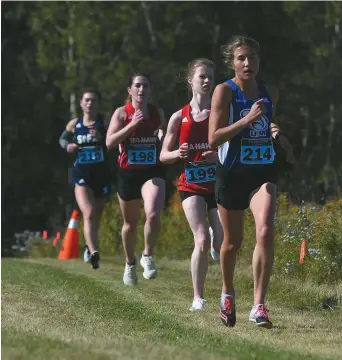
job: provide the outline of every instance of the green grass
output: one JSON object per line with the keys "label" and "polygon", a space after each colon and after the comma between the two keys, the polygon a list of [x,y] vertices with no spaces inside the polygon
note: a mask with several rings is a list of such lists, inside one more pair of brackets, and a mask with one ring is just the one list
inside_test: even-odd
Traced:
{"label": "green grass", "polygon": [[[170,261],[162,258],[158,263],[159,277],[155,280],[144,280],[140,269],[138,287],[126,287],[122,285],[123,263],[117,258],[102,262],[100,270],[94,271],[81,261],[60,261],[52,259],[2,259],[2,359],[173,359],[278,359],[338,359],[342,357],[342,345],[340,339],[342,310],[337,306],[333,312],[320,309],[321,300],[337,291],[341,293],[342,284],[333,287],[305,284],[303,294],[300,281],[278,279],[272,279],[268,303],[275,326],[273,330],[258,329],[248,322],[253,290],[249,267],[241,264],[237,271],[237,326],[232,329],[221,325],[218,314],[221,281],[219,267],[216,263],[210,266],[206,284],[207,309],[200,313],[189,313],[192,292],[188,261]],[[295,309],[303,304],[310,309],[302,312]]]}

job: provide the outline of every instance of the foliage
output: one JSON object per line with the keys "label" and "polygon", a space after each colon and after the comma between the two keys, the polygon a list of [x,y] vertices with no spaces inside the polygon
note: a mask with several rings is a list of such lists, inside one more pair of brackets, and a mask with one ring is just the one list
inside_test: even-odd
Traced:
{"label": "foliage", "polygon": [[[278,204],[276,221],[275,258],[274,275],[291,278],[301,278],[303,273],[307,279],[311,278],[319,283],[332,282],[340,280],[342,276],[342,200],[330,202],[323,207],[303,202],[300,206],[292,205],[287,198],[287,194],[280,194]],[[171,199],[168,208],[161,214],[162,228],[157,240],[156,255],[158,259],[165,257],[179,260],[190,259],[193,248],[193,237],[182,208],[179,195],[176,191]],[[121,240],[121,233],[122,219],[117,199],[107,204],[101,225],[100,238],[100,252],[107,255],[123,255]],[[250,211],[246,211],[245,220],[244,242],[239,252],[239,260],[247,264],[251,264],[252,255],[255,244],[255,227],[253,217]],[[143,228],[145,220],[143,208],[141,208],[141,216],[138,231],[137,255],[143,250]],[[301,242],[304,238],[307,243],[307,253],[303,265],[299,265],[299,257]]]}
{"label": "foliage", "polygon": [[[79,113],[78,100],[80,89],[86,85],[97,85],[103,94],[102,110],[108,122],[114,109],[123,103],[126,96],[127,78],[132,69],[140,68],[150,73],[153,83],[153,101],[163,108],[167,117],[188,101],[184,80],[186,64],[195,57],[208,57],[216,62],[216,81],[221,82],[228,77],[220,58],[220,47],[232,34],[241,33],[257,38],[261,45],[261,77],[280,88],[280,99],[276,120],[294,144],[298,162],[292,181],[282,181],[280,190],[291,193],[291,200],[325,203],[328,197],[337,197],[341,186],[341,142],[342,132],[340,91],[337,90],[342,82],[341,64],[341,21],[342,3],[333,1],[308,3],[304,2],[77,2],[31,2],[19,1],[2,3],[2,157],[2,232],[5,246],[13,241],[13,234],[28,228],[39,232],[43,227],[53,232],[66,221],[72,203],[68,169],[73,161],[60,148],[57,140],[68,120]],[[168,197],[172,195],[172,187],[168,185]]]}
{"label": "foliage", "polygon": [[[293,206],[286,204],[287,200],[283,196],[282,200],[288,211],[281,213],[277,222],[275,273],[287,277],[297,277],[313,278],[319,283],[333,282],[341,279],[342,259],[342,204],[341,200],[333,201],[321,208],[313,204],[304,203],[299,206]],[[301,241],[306,239],[307,247],[307,252],[304,260],[304,264],[299,264],[299,257]]]}

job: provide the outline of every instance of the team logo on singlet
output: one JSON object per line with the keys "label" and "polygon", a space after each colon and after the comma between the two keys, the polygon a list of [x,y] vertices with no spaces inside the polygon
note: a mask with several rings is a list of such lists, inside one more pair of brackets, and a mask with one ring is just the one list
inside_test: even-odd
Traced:
{"label": "team logo on singlet", "polygon": [[182,120],[182,123],[187,122],[188,122],[188,120],[185,116]]}
{"label": "team logo on singlet", "polygon": [[194,144],[189,144],[189,150],[209,150],[211,148],[209,143],[192,143]]}
{"label": "team logo on singlet", "polygon": [[[254,137],[254,138],[258,137],[262,137],[266,136],[267,129],[269,128],[269,123],[268,119],[264,116],[262,115],[258,120],[249,125],[250,133],[250,137]],[[250,111],[250,109],[243,109],[240,113],[240,118],[242,118],[246,116]]]}
{"label": "team logo on singlet", "polygon": [[94,143],[96,142],[96,138],[94,137],[90,134],[85,134],[81,135],[77,135],[77,143],[79,144],[90,143]]}

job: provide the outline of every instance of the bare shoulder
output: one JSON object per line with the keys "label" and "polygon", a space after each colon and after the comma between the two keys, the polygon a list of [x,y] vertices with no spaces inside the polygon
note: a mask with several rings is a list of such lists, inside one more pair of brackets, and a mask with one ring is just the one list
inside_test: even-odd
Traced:
{"label": "bare shoulder", "polygon": [[123,123],[125,119],[126,115],[125,106],[121,106],[121,107],[116,108],[111,118],[111,123],[116,122]]}
{"label": "bare shoulder", "polygon": [[124,117],[126,113],[125,108],[125,106],[121,106],[121,107],[116,108],[113,114],[113,116],[115,115],[121,118],[125,118]]}
{"label": "bare shoulder", "polygon": [[224,83],[218,84],[215,88],[213,95],[213,100],[214,98],[218,101],[220,100],[222,101],[226,101],[231,102],[232,98],[232,89],[230,86],[230,85],[225,82]]}
{"label": "bare shoulder", "polygon": [[76,125],[78,120],[78,118],[73,118],[75,119],[70,120],[66,126],[66,131],[71,132],[73,133],[75,130]]}
{"label": "bare shoulder", "polygon": [[182,111],[181,109],[172,114],[169,120],[167,127],[167,133],[169,133],[169,134],[178,132],[180,128],[182,119]]}
{"label": "bare shoulder", "polygon": [[172,114],[170,118],[170,122],[176,123],[180,123],[182,119],[182,109],[179,110]]}

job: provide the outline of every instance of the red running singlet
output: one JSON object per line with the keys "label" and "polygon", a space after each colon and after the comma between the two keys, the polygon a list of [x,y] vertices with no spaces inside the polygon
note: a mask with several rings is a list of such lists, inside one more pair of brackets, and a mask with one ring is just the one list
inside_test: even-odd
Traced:
{"label": "red running singlet", "polygon": [[182,108],[182,121],[180,129],[179,146],[187,142],[189,146],[189,157],[187,163],[185,163],[184,168],[178,180],[178,190],[191,192],[201,194],[210,194],[214,193],[214,189],[216,168],[216,164],[207,164],[201,153],[211,150],[210,145],[208,142],[208,133],[209,117],[199,122],[194,121],[191,115],[191,108],[189,104]]}
{"label": "red running singlet", "polygon": [[[161,126],[161,121],[157,107],[151,104],[148,104],[148,108],[149,118],[144,119],[143,121],[131,134],[123,143],[119,144],[120,153],[118,159],[119,167],[125,169],[145,169],[160,165],[159,154],[160,156],[160,141],[158,137],[158,133]],[[124,108],[126,114],[125,119],[124,126],[131,122],[135,112],[135,110],[132,103],[128,103]]]}

